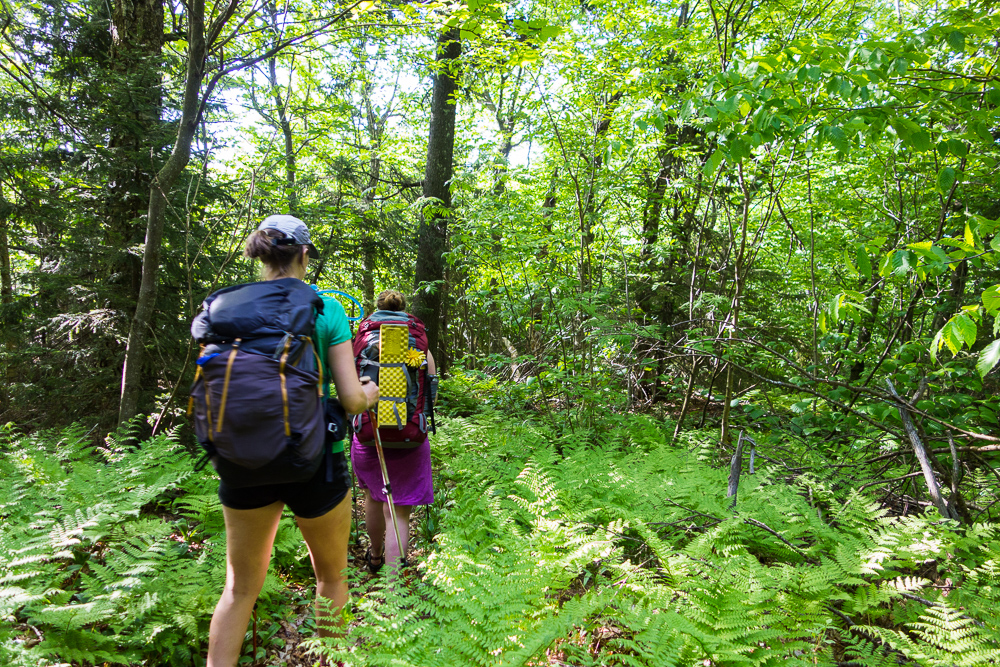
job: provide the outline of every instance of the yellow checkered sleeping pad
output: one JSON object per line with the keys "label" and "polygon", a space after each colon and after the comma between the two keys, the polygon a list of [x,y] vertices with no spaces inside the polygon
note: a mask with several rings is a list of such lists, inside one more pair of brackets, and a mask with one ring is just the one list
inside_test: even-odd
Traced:
{"label": "yellow checkered sleeping pad", "polygon": [[380,397],[376,410],[376,414],[380,428],[402,429],[407,421],[407,409],[406,402],[408,387],[406,364],[406,355],[409,348],[409,328],[405,325],[391,325],[385,324],[380,327],[379,358],[379,387]]}

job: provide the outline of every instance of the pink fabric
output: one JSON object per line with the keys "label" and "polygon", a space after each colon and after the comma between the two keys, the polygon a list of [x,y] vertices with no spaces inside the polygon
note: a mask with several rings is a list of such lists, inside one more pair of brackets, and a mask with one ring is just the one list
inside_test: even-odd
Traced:
{"label": "pink fabric", "polygon": [[[421,445],[410,449],[383,449],[394,503],[408,506],[432,504],[433,500],[432,474],[429,439],[425,439]],[[361,488],[370,490],[373,499],[385,503],[387,499],[383,491],[383,481],[375,444],[362,445],[355,435],[351,448],[351,463]]]}

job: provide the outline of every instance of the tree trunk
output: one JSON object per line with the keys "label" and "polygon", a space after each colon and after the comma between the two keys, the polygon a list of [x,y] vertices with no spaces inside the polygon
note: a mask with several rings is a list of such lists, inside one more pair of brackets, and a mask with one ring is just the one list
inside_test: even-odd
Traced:
{"label": "tree trunk", "polygon": [[431,202],[424,206],[419,225],[415,280],[416,293],[413,302],[413,311],[426,325],[429,347],[435,355],[443,355],[444,345],[440,338],[445,271],[444,260],[451,203],[450,187],[453,171],[453,158],[457,101],[454,96],[458,88],[458,62],[461,52],[458,29],[453,29],[439,35],[432,97],[427,160],[423,185],[423,197]]}
{"label": "tree trunk", "polygon": [[858,357],[857,361],[851,366],[848,383],[852,385],[859,380],[866,364],[864,356],[864,353],[872,338],[875,329],[879,322],[879,309],[883,297],[884,291],[880,290],[874,298],[870,308],[871,314],[869,318],[861,328],[857,339],[856,350]]}
{"label": "tree trunk", "polygon": [[[14,350],[14,345],[11,329],[13,316],[9,309],[13,301],[12,275],[8,241],[7,222],[10,215],[8,205],[3,199],[0,192],[0,322],[3,326],[4,335],[0,337],[3,341],[5,348],[5,354],[9,360]],[[5,361],[2,386],[0,386],[0,415],[8,411],[9,403],[8,388],[13,380],[12,368],[9,361]]]}
{"label": "tree trunk", "polygon": [[591,159],[591,171],[586,193],[578,193],[578,197],[582,197],[583,204],[579,209],[580,257],[578,268],[579,292],[583,295],[592,289],[592,264],[591,247],[595,239],[593,223],[597,213],[597,180],[603,168],[603,152],[599,150],[598,144],[609,129],[618,104],[624,96],[625,90],[619,90],[608,98],[593,128],[592,140],[594,153]]}
{"label": "tree trunk", "polygon": [[290,89],[283,101],[278,88],[276,66],[277,56],[268,59],[268,69],[269,81],[277,115],[278,124],[284,140],[286,177],[285,182],[285,190],[288,213],[292,215],[298,215],[298,207],[296,187],[296,175],[297,171],[292,129],[286,110],[287,102],[291,95]]}
{"label": "tree trunk", "polygon": [[734,386],[735,345],[732,340],[739,337],[739,319],[742,301],[744,280],[746,273],[749,269],[747,259],[748,249],[747,245],[751,200],[751,193],[741,175],[740,181],[743,197],[739,244],[734,263],[734,290],[731,304],[730,319],[727,323],[729,342],[726,347],[729,357],[727,361],[727,371],[720,439],[723,446],[728,446],[731,442],[731,429],[730,420],[731,404],[733,400]]}
{"label": "tree trunk", "polygon": [[[364,190],[364,209],[363,213],[366,229],[373,230],[380,228],[380,216],[375,206],[375,202],[381,171],[381,142],[385,125],[391,109],[388,105],[381,117],[377,114],[371,98],[373,86],[368,83],[363,90],[370,147],[368,180]],[[361,241],[364,270],[362,280],[363,302],[367,313],[373,312],[375,303],[376,239],[373,234],[364,234]]]}
{"label": "tree trunk", "polygon": [[7,305],[13,303],[12,272],[8,241],[8,226],[7,221],[10,214],[6,203],[0,194],[0,304]]}
{"label": "tree trunk", "polygon": [[105,279],[115,308],[125,314],[133,312],[139,297],[142,268],[141,261],[131,249],[141,242],[142,217],[148,207],[149,190],[155,170],[151,157],[159,146],[162,106],[162,85],[160,59],[164,37],[164,0],[115,0],[112,10],[111,31],[112,35],[111,66],[118,83],[112,90],[106,111],[110,128],[108,147],[113,156],[112,169],[108,179],[103,209],[105,219],[103,244],[112,254],[106,265]]}
{"label": "tree trunk", "polygon": [[119,426],[137,415],[141,390],[141,370],[144,362],[146,336],[151,320],[155,303],[160,256],[168,194],[190,160],[192,144],[200,118],[201,87],[205,74],[206,40],[204,20],[205,0],[193,0],[189,3],[188,28],[188,55],[185,88],[175,144],[167,161],[157,174],[151,186],[147,218],[147,227],[143,254],[141,282],[136,308],[129,332],[122,377]]}

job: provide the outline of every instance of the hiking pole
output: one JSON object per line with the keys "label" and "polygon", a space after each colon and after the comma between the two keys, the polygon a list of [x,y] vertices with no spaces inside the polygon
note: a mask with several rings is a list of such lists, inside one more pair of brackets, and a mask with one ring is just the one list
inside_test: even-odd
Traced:
{"label": "hiking pole", "polygon": [[[397,525],[393,499],[382,446],[379,433],[379,426],[373,410],[367,411],[373,427],[377,454],[381,468],[382,477],[384,485],[383,490],[386,496],[389,505],[391,521],[393,525],[393,530],[401,560],[405,557]],[[383,556],[386,550],[383,547]]]}

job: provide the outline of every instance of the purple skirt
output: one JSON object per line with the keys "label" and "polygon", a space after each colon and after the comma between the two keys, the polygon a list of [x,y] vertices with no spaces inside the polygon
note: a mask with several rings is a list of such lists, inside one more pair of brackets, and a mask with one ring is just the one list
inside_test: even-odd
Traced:
{"label": "purple skirt", "polygon": [[[429,439],[425,439],[421,445],[411,449],[383,448],[394,504],[408,506],[432,504],[433,500],[432,474]],[[355,435],[351,448],[351,463],[361,488],[369,490],[373,499],[380,502],[386,502],[387,498],[383,491],[383,483],[377,451],[374,445],[362,445]]]}

